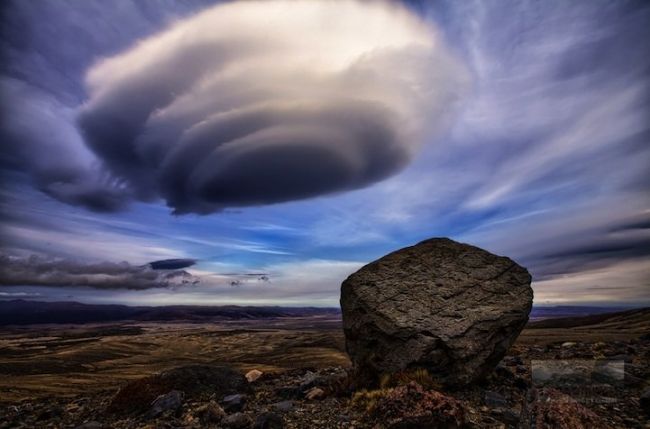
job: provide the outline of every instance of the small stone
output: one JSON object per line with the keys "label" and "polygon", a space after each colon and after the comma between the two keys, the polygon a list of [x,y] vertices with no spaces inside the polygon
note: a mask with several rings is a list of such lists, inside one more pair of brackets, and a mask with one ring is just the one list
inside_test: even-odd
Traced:
{"label": "small stone", "polygon": [[253,369],[245,374],[245,378],[247,379],[249,383],[251,383],[259,379],[263,374],[263,372],[256,369]]}
{"label": "small stone", "polygon": [[307,400],[314,400],[323,399],[325,396],[325,391],[317,387],[314,387],[312,388],[306,392],[305,396]]}
{"label": "small stone", "polygon": [[300,390],[304,392],[305,391],[313,387],[317,382],[319,378],[318,374],[310,371],[308,371],[304,376],[301,382],[300,386]]}
{"label": "small stone", "polygon": [[210,401],[210,402],[199,407],[195,411],[195,415],[204,423],[218,423],[224,418],[226,414],[222,407],[218,405],[215,401]]}
{"label": "small stone", "polygon": [[243,413],[237,412],[237,413],[229,415],[224,418],[221,423],[225,428],[232,429],[245,429],[250,427],[253,423],[251,418],[247,415]]}
{"label": "small stone", "polygon": [[510,366],[522,365],[523,361],[520,356],[507,356],[502,359],[502,363],[505,365]]}
{"label": "small stone", "polygon": [[165,412],[170,411],[176,412],[181,408],[184,397],[184,393],[177,390],[173,390],[168,393],[159,396],[153,401],[152,406],[147,415],[149,418],[153,418],[157,417]]}
{"label": "small stone", "polygon": [[283,429],[284,425],[282,417],[277,414],[270,412],[265,413],[261,414],[257,417],[254,425],[254,429]]}
{"label": "small stone", "polygon": [[225,411],[228,412],[232,412],[241,411],[244,407],[246,403],[246,395],[240,394],[235,394],[231,395],[228,395],[223,398],[221,402]]}
{"label": "small stone", "polygon": [[561,347],[566,348],[570,348],[576,345],[576,343],[574,342],[566,342],[562,343]]}
{"label": "small stone", "polygon": [[506,398],[502,395],[497,392],[491,391],[485,391],[484,401],[487,406],[494,407],[504,407],[508,405]]}
{"label": "small stone", "polygon": [[276,410],[282,412],[288,412],[293,410],[294,406],[294,405],[293,401],[289,400],[285,401],[283,401],[276,403],[272,404],[272,407]]}

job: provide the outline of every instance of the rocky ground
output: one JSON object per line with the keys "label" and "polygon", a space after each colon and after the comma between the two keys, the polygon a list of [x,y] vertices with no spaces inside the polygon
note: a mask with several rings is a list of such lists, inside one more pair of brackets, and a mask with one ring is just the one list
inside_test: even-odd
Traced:
{"label": "rocky ground", "polygon": [[[241,350],[229,349],[231,354],[238,352],[234,370],[224,369],[225,354],[218,362],[184,360],[167,366],[161,376],[141,375],[106,386],[88,383],[87,392],[80,392],[77,384],[67,392],[59,390],[38,394],[33,390],[20,391],[20,376],[8,376],[3,364],[12,360],[7,357],[11,352],[18,363],[19,347],[0,349],[6,358],[0,364],[5,384],[0,393],[0,428],[377,428],[460,427],[491,428],[579,428],[650,428],[648,421],[650,401],[650,338],[646,332],[648,312],[616,323],[605,320],[598,325],[580,326],[544,325],[527,329],[492,374],[482,383],[455,389],[436,385],[422,370],[383,379],[381,388],[371,391],[356,390],[347,375],[348,364],[333,352],[324,353],[326,343],[334,350],[341,346],[337,341],[325,342],[323,331],[308,323],[273,336],[266,330],[260,337],[247,333],[247,343],[267,338],[267,353],[277,360],[278,350],[269,346],[278,342],[288,355],[309,353],[309,339],[317,339],[311,344],[319,350],[312,366],[296,356],[297,365],[277,364],[260,356],[248,360]],[[32,388],[38,377],[48,383],[47,368],[24,375]],[[66,374],[74,385],[80,380],[78,367]],[[232,340],[222,339],[213,345],[232,346]],[[301,348],[291,348],[288,338],[301,344]],[[53,356],[50,368],[61,370]],[[141,356],[139,364],[146,369],[146,356]],[[12,377],[15,385],[10,390],[6,379]],[[66,348],[71,356],[77,345]]]}

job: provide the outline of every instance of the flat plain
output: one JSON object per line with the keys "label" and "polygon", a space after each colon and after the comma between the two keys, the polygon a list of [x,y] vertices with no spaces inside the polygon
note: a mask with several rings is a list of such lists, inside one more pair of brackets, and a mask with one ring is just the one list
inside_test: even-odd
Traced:
{"label": "flat plain", "polygon": [[[289,369],[337,366],[349,367],[350,363],[345,351],[343,334],[340,327],[340,318],[336,316],[314,316],[192,323],[162,323],[128,322],[81,325],[39,325],[1,328],[0,333],[0,392],[4,401],[51,395],[71,395],[117,387],[127,381],[174,367],[196,363],[226,364],[242,371],[257,369],[267,372],[281,372]],[[599,342],[628,341],[650,331],[650,318],[647,311],[640,310],[638,314],[609,317],[592,324],[581,324],[569,327],[575,319],[568,318],[531,323],[522,333],[513,347],[514,351],[532,346],[543,347],[549,344],[571,342],[594,343]]]}
{"label": "flat plain", "polygon": [[[126,383],[167,369],[194,364],[227,365],[243,373],[252,369],[262,370],[274,383],[288,375],[337,368],[350,368],[350,362],[346,354],[340,318],[336,315],[315,315],[302,317],[284,317],[260,319],[203,321],[199,323],[179,322],[122,322],[70,325],[53,324],[47,325],[7,326],[0,328],[0,418],[3,413],[15,423],[5,427],[30,427],[31,411],[15,411],[52,407],[44,404],[73,404],[81,398],[96,398],[96,407],[101,407]],[[541,359],[624,359],[635,371],[635,384],[628,388],[627,383],[616,393],[616,403],[597,405],[599,414],[606,416],[614,427],[626,427],[625,418],[630,415],[633,428],[642,418],[637,401],[644,384],[648,382],[650,353],[650,308],[616,314],[530,322],[508,353],[507,359],[516,359],[524,364],[516,368],[520,377],[530,383],[531,361]],[[494,417],[480,410],[484,386],[459,394],[473,404],[484,424]],[[515,399],[522,395],[497,376],[488,387],[498,389]],[[323,406],[310,405],[315,413],[323,413]],[[335,407],[347,408],[346,402],[337,401]],[[68,427],[44,423],[44,427]],[[287,427],[306,427],[299,422]],[[130,423],[118,427],[141,427]],[[84,420],[73,416],[70,421]],[[322,427],[335,427],[325,422]]]}

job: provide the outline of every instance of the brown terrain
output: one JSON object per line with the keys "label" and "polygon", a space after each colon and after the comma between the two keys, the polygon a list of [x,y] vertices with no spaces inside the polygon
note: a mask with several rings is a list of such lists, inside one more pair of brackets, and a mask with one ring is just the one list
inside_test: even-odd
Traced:
{"label": "brown terrain", "polygon": [[[260,420],[270,412],[288,428],[385,427],[377,419],[372,392],[354,394],[353,387],[345,383],[345,370],[351,365],[345,352],[340,317],[334,314],[194,323],[124,322],[72,325],[40,325],[0,327],[0,428],[85,428],[252,427],[257,417],[257,427],[277,427]],[[494,373],[482,383],[445,393],[459,400],[452,405],[463,408],[466,427],[528,427],[532,388],[540,385],[532,376],[532,366],[549,361],[614,361],[624,364],[624,378],[607,385],[608,390],[578,399],[603,427],[650,427],[640,404],[640,398],[650,381],[650,308],[611,314],[530,322]],[[223,398],[213,394],[185,398],[181,406],[155,417],[122,413],[110,404],[117,391],[126,384],[165,370],[195,364],[228,366],[243,374],[254,369],[264,372],[261,377],[250,384],[246,405],[240,410],[243,423],[224,420],[219,416],[205,417],[206,409],[219,408]],[[415,381],[426,386],[426,375],[418,374]],[[575,398],[576,392],[564,392]]]}

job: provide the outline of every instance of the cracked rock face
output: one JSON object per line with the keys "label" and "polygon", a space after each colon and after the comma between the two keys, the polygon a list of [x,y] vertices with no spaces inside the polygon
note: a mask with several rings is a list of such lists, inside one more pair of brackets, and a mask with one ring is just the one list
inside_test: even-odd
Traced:
{"label": "cracked rock face", "polygon": [[341,290],[341,303],[347,352],[351,357],[358,384],[370,386],[376,385],[381,374],[424,367],[434,379],[446,385],[463,385],[479,380],[493,370],[526,324],[532,305],[533,292],[530,286],[531,277],[527,270],[506,257],[498,256],[476,247],[443,238],[434,238],[391,253],[365,266],[344,281]]}

